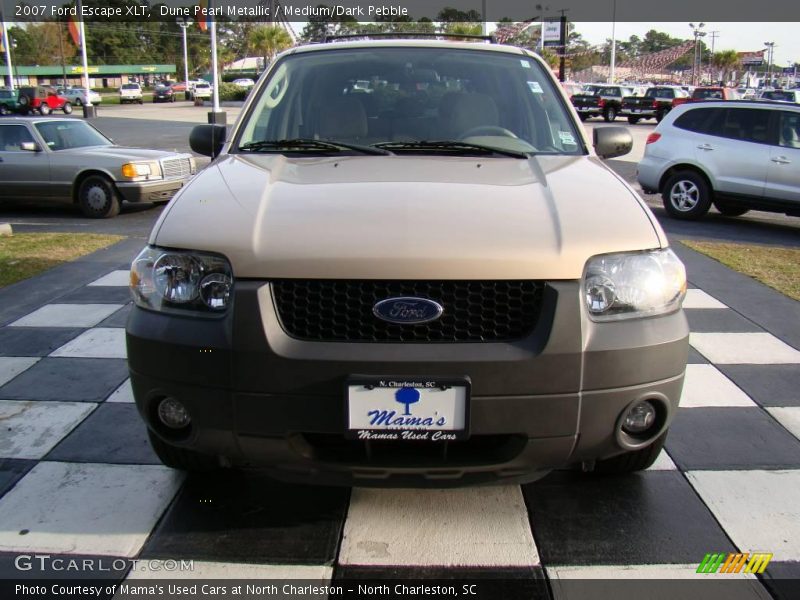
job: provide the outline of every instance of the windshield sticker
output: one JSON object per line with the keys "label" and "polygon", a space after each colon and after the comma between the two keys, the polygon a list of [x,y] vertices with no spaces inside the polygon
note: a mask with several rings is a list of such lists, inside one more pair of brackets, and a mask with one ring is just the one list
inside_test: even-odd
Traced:
{"label": "windshield sticker", "polygon": [[530,69],[531,67],[531,65],[529,61],[524,59],[520,59],[520,62],[523,68]]}
{"label": "windshield sticker", "polygon": [[562,144],[567,145],[576,145],[576,142],[571,132],[559,131],[559,137]]}
{"label": "windshield sticker", "polygon": [[538,94],[542,94],[544,92],[543,91],[538,81],[528,81],[527,83],[532,93]]}

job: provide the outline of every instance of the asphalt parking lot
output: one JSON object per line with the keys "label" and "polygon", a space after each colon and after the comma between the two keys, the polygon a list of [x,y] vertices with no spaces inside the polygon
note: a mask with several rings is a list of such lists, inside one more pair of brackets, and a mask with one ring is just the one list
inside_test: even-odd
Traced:
{"label": "asphalt parking lot", "polygon": [[[661,457],[646,473],[604,479],[561,470],[534,484],[443,490],[330,489],[278,484],[252,472],[187,477],[160,465],[150,449],[133,403],[128,379],[123,329],[130,306],[126,269],[162,208],[148,206],[128,207],[115,219],[93,222],[66,208],[3,207],[0,216],[20,231],[93,231],[128,235],[128,241],[0,291],[0,420],[6,429],[0,437],[0,578],[22,578],[14,562],[20,553],[94,559],[193,560],[192,578],[291,578],[322,583],[394,577],[504,581],[509,585],[491,598],[645,598],[599,583],[599,579],[697,579],[696,568],[706,553],[771,552],[773,559],[763,576],[742,576],[744,583],[715,595],[706,588],[676,592],[662,598],[797,598],[800,562],[800,304],[677,243],[688,237],[800,246],[800,220],[760,212],[733,219],[713,214],[697,224],[667,220],[656,196],[647,198],[687,266],[691,288],[685,306],[692,331],[690,358],[681,408]],[[177,105],[103,107],[95,125],[120,143],[186,151],[192,124],[204,122],[206,109]],[[636,162],[654,125],[633,125],[634,153],[608,164],[628,181],[634,182]],[[161,575],[126,565],[105,575],[111,581],[138,581]],[[64,578],[72,574],[51,569],[27,575]],[[570,585],[588,581],[596,595]],[[606,124],[589,121],[588,129]]]}

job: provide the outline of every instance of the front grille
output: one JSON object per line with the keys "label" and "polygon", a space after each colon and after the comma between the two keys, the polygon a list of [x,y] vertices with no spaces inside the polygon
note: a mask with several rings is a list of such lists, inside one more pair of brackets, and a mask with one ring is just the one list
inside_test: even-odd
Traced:
{"label": "front grille", "polygon": [[[502,281],[404,281],[276,280],[271,283],[281,327],[293,338],[310,341],[345,342],[496,342],[522,339],[531,333],[536,324],[541,308],[544,283],[526,280]],[[373,306],[381,300],[399,296],[414,296],[433,300],[445,307],[442,316],[435,321],[421,324],[394,324],[381,320],[373,314]]]}
{"label": "front grille", "polygon": [[161,161],[164,179],[179,178],[183,178],[188,177],[191,173],[191,168],[190,159],[186,158],[178,158]]}

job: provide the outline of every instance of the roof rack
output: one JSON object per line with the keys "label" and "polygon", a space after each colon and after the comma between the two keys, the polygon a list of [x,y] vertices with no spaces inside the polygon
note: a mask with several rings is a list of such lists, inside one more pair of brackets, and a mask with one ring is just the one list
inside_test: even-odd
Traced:
{"label": "roof rack", "polygon": [[337,35],[325,35],[323,38],[323,43],[330,41],[359,38],[433,38],[472,39],[486,41],[493,44],[496,43],[494,36],[489,35],[460,34],[420,32],[375,32],[373,33],[347,34]]}

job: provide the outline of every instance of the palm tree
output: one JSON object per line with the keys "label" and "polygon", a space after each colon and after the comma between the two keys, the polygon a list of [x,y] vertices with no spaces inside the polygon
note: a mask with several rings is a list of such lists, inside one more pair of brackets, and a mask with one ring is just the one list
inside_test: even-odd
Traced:
{"label": "palm tree", "polygon": [[738,67],[740,62],[738,54],[735,50],[725,50],[723,51],[715,52],[712,57],[712,65],[717,69],[722,72],[722,81],[727,83],[729,72]]}
{"label": "palm tree", "polygon": [[249,50],[259,53],[263,56],[265,69],[271,60],[280,52],[292,46],[293,42],[288,33],[281,26],[268,25],[253,28],[250,33],[248,41],[248,46]]}

